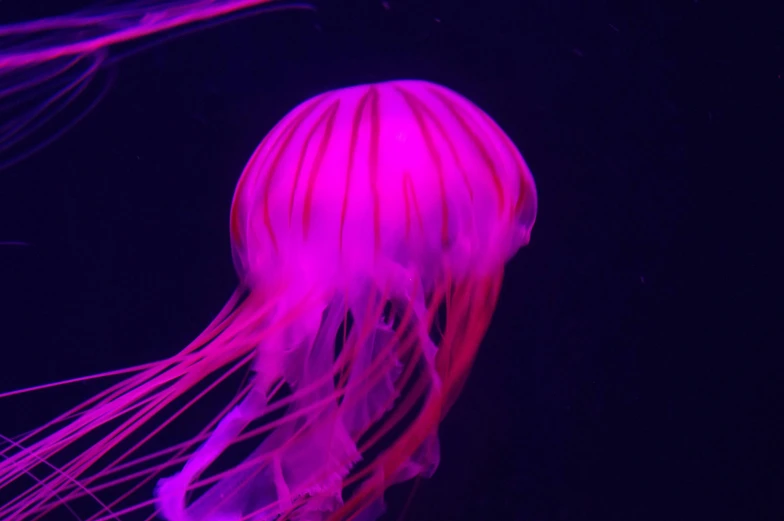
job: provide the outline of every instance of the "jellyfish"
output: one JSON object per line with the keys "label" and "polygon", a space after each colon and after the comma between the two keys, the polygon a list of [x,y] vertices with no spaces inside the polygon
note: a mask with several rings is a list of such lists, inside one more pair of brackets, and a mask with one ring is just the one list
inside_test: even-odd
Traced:
{"label": "jellyfish", "polygon": [[[375,520],[385,512],[384,492],[393,485],[433,474],[440,463],[438,427],[460,394],[496,306],[506,263],[529,242],[537,211],[537,194],[532,176],[515,144],[489,116],[466,98],[441,85],[419,80],[399,80],[349,87],[320,94],[296,107],[271,130],[252,154],[236,186],[229,222],[233,258],[241,286],[212,324],[178,355],[134,369],[134,374],[38,430],[7,441],[0,455],[0,488],[14,482],[27,482],[26,489],[0,508],[0,519],[34,519],[85,498],[96,506],[89,520],[118,519],[142,507],[153,508],[165,521]],[[209,388],[183,402],[200,382],[220,379],[243,366],[251,366],[251,377],[219,416],[198,435],[176,446],[141,456],[134,455],[172,421],[170,404],[178,403],[174,416],[197,403]],[[134,479],[155,484],[154,499],[123,508]],[[254,445],[238,464],[216,470],[216,463],[233,445],[250,440]],[[119,487],[120,497],[107,494]]]}

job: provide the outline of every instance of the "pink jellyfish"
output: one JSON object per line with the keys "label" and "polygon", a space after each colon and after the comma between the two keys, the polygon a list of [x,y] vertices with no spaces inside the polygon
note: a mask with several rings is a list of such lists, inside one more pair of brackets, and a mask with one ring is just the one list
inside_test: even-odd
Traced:
{"label": "pink jellyfish", "polygon": [[[351,87],[321,94],[299,105],[272,129],[253,154],[237,184],[230,220],[233,255],[242,286],[217,318],[193,343],[171,358],[138,369],[135,374],[44,427],[12,441],[0,454],[0,487],[16,481],[27,483],[26,489],[0,508],[0,519],[34,519],[87,498],[96,506],[90,520],[117,519],[150,503],[166,521],[374,520],[384,512],[384,490],[418,476],[430,477],[439,464],[438,426],[460,393],[497,302],[505,263],[529,240],[538,207],[532,175],[512,141],[489,116],[465,98],[444,87],[424,81],[405,80]],[[216,421],[192,441],[138,457],[138,451],[210,388],[190,397],[201,381],[219,380],[250,362],[253,375]],[[257,439],[255,447],[239,464],[217,471],[213,465],[233,444]],[[135,488],[131,482],[157,480],[154,501],[122,507]]]}

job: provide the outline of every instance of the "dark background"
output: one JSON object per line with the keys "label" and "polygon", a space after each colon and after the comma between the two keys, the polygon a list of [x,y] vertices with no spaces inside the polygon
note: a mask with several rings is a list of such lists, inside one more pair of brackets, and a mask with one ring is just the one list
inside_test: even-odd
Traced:
{"label": "dark background", "polygon": [[[764,147],[781,143],[781,33],[768,32],[777,18],[748,11],[720,12],[712,2],[582,1],[324,1],[317,10],[261,15],[204,30],[126,58],[97,79],[111,82],[107,96],[88,117],[52,146],[0,173],[0,240],[28,242],[28,246],[0,246],[0,391],[153,361],[173,354],[197,335],[220,309],[236,285],[229,249],[228,216],[235,182],[256,144],[287,111],[318,92],[359,83],[401,78],[421,78],[445,84],[482,106],[516,142],[536,177],[540,210],[532,242],[509,264],[499,307],[466,389],[441,430],[443,455],[439,472],[419,487],[408,520],[608,521],[613,520],[782,520],[782,470],[774,455],[782,440],[772,432],[778,416],[774,387],[781,369],[766,357],[764,328],[781,323],[776,298],[759,296],[757,282],[774,285],[765,270],[765,248],[777,237],[752,221],[775,193],[756,189],[751,176],[767,163]],[[102,387],[98,382],[3,401],[0,432],[12,435],[34,426]],[[0,8],[7,21],[65,10],[64,3],[29,3],[8,9],[5,1]],[[397,518],[409,485],[390,494],[391,519]]]}

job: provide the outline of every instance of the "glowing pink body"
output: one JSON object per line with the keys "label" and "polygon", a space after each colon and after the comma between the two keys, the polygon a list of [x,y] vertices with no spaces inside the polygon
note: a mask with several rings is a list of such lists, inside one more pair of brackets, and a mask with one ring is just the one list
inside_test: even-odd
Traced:
{"label": "glowing pink body", "polygon": [[[0,519],[36,519],[88,495],[96,502],[90,520],[116,519],[151,505],[168,521],[376,519],[384,510],[383,493],[389,486],[419,476],[430,476],[439,464],[438,425],[459,394],[494,309],[505,264],[529,240],[538,204],[533,179],[518,150],[491,118],[466,99],[443,86],[412,80],[357,86],[321,94],[295,108],[262,140],[238,182],[231,213],[231,239],[241,287],[219,316],[193,343],[176,356],[132,370],[135,374],[45,426],[12,441],[0,451],[0,489],[35,473],[35,482],[0,509]],[[254,375],[216,421],[198,435],[176,447],[153,454],[143,453],[148,442],[211,389],[212,383],[191,400],[185,396],[212,378],[220,381],[250,363]],[[258,437],[257,448],[239,465],[218,471],[208,469],[232,443]],[[127,504],[132,490],[158,480],[155,502]],[[251,423],[278,411],[284,415],[254,428]],[[89,448],[76,451],[74,443],[89,440]],[[54,458],[68,460],[56,468],[47,462]],[[187,496],[197,489],[202,494],[193,500]],[[0,55],[0,68],[11,63]]]}
{"label": "glowing pink body", "polygon": [[[239,182],[233,206],[231,228],[238,271],[247,285],[264,294],[280,294],[277,312],[281,317],[304,301],[313,301],[291,327],[285,327],[273,341],[260,343],[256,369],[259,388],[269,389],[282,379],[299,390],[328,375],[316,397],[327,400],[307,421],[309,433],[274,457],[266,472],[258,473],[240,486],[235,475],[206,494],[189,509],[184,508],[185,487],[246,424],[262,414],[267,401],[258,399],[223,424],[234,426],[210,441],[214,446],[187,464],[186,471],[159,488],[165,516],[171,521],[209,519],[204,510],[221,511],[221,519],[238,519],[276,503],[289,510],[294,499],[310,498],[301,511],[330,513],[342,504],[343,481],[361,456],[357,440],[395,404],[403,362],[393,339],[396,331],[380,317],[378,304],[387,301],[401,318],[410,309],[418,329],[416,347],[426,364],[424,393],[439,411],[453,382],[438,374],[435,361],[437,348],[422,325],[427,322],[426,301],[446,279],[462,281],[497,275],[510,256],[528,242],[536,211],[536,197],[532,178],[515,147],[491,119],[462,97],[445,88],[422,81],[397,81],[331,91],[301,104],[271,131],[251,158]],[[434,420],[425,421],[427,437],[418,440],[395,467],[395,474],[375,483],[377,495],[391,483],[434,472],[439,456]],[[347,310],[367,332],[352,361],[348,380],[339,408],[333,381],[334,338]],[[253,457],[263,459],[292,433],[270,436]],[[375,518],[381,506],[371,503],[361,510],[367,518]],[[303,372],[302,360],[308,360],[312,370]],[[311,398],[296,405],[306,409]],[[235,500],[225,498],[233,490]]]}
{"label": "glowing pink body", "polygon": [[237,187],[232,214],[232,237],[241,275],[261,285],[282,280],[304,287],[349,285],[357,278],[368,277],[382,285],[399,270],[413,265],[428,286],[445,267],[458,277],[495,269],[528,242],[536,211],[536,198],[531,175],[511,141],[486,114],[450,90],[422,81],[397,81],[368,86],[359,86],[322,94],[299,106],[274,128],[253,155]]}
{"label": "glowing pink body", "polygon": [[[395,483],[434,473],[439,461],[437,426],[462,387],[494,308],[505,262],[529,240],[536,213],[536,194],[531,174],[511,141],[485,113],[449,89],[422,81],[397,81],[332,91],[303,103],[283,119],[257,148],[238,183],[231,215],[232,241],[242,289],[213,324],[179,355],[152,365],[52,424],[66,424],[50,435],[38,430],[19,440],[0,463],[0,486],[12,482],[80,439],[88,439],[99,425],[113,424],[131,412],[134,422],[122,422],[108,437],[0,509],[0,515],[23,520],[88,494],[100,502],[105,518],[112,518],[125,495],[110,502],[98,498],[100,491],[118,483],[131,455],[173,419],[169,419],[112,463],[100,465],[99,460],[204,379],[220,371],[232,372],[252,359],[255,376],[208,434],[196,437],[178,453],[190,452],[181,471],[157,484],[157,507],[167,521],[224,521],[288,519],[376,519],[384,509],[382,492]],[[257,435],[265,437],[241,465],[199,482],[206,469],[235,441]],[[248,432],[249,423],[284,407],[284,418]],[[183,458],[146,467],[144,483]],[[189,490],[211,486],[193,502],[187,500]],[[274,398],[284,384],[292,391],[287,399]],[[392,428],[400,431],[396,439],[379,445]],[[367,454],[374,454],[360,472],[353,469]],[[360,484],[351,497],[343,497],[346,485]]]}

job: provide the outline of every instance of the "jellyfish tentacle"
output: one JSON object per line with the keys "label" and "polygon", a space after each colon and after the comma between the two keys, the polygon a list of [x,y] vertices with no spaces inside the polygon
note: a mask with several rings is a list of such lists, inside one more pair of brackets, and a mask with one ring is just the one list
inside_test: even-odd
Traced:
{"label": "jellyfish tentacle", "polygon": [[[390,289],[387,293],[368,291],[364,292],[352,312],[359,323],[374,321],[372,333],[367,335],[353,360],[350,381],[342,404],[344,421],[355,439],[361,437],[377,422],[382,421],[380,428],[359,449],[365,451],[392,429],[423,395],[429,403],[440,396],[441,380],[435,365],[437,347],[428,333],[432,314],[426,303],[422,281],[416,270],[394,263],[385,263],[382,277]],[[391,472],[380,463],[384,460],[386,451],[366,470],[351,479],[364,479],[360,495],[365,498],[351,517],[356,521],[373,521],[386,511],[383,493],[389,487],[417,476],[431,477],[439,465],[440,453],[435,427],[418,447]],[[391,304],[391,319],[383,314],[363,313],[367,305],[361,302],[379,302]],[[414,386],[420,390],[408,391],[405,399],[396,410],[395,404],[412,376],[420,381]],[[414,372],[414,366],[422,369]]]}
{"label": "jellyfish tentacle", "polygon": [[274,482],[277,495],[278,510],[286,511],[292,508],[292,494],[290,489],[286,482],[283,471],[283,463],[280,456],[274,456],[271,462]]}
{"label": "jellyfish tentacle", "polygon": [[[186,495],[192,484],[237,438],[252,421],[263,416],[280,381],[284,378],[284,360],[286,351],[296,351],[298,348],[280,349],[287,342],[292,342],[301,346],[307,344],[315,334],[307,331],[312,328],[313,320],[304,320],[288,327],[273,335],[258,348],[257,362],[254,366],[255,374],[249,394],[222,419],[208,438],[189,458],[180,472],[168,478],[161,479],[156,488],[156,497],[158,505],[164,518],[175,521],[190,519],[186,506]],[[279,500],[287,501],[287,490],[280,480],[275,479]],[[278,319],[291,310],[278,309]],[[273,458],[273,463],[277,462],[278,458]]]}
{"label": "jellyfish tentacle", "polygon": [[264,410],[269,402],[267,393],[252,389],[242,402],[230,410],[225,417],[221,420],[205,442],[189,457],[182,470],[173,476],[161,479],[158,483],[155,491],[157,501],[163,515],[168,519],[185,519],[185,509],[186,495],[190,486],[202,473],[208,466],[212,464],[254,419],[262,416]]}
{"label": "jellyfish tentacle", "polygon": [[384,298],[376,289],[363,288],[353,299],[350,308],[355,320],[356,327],[350,333],[346,344],[352,348],[350,374],[346,383],[346,389],[341,408],[343,421],[353,437],[357,438],[394,405],[398,393],[394,385],[402,372],[403,366],[391,344],[396,334],[392,324],[388,323],[382,314],[374,313],[374,309],[383,310]]}
{"label": "jellyfish tentacle", "polygon": [[[360,458],[357,448],[339,418],[333,379],[323,377],[331,373],[335,338],[344,314],[342,301],[337,299],[329,305],[320,323],[311,321],[313,314],[306,313],[286,332],[279,337],[297,341],[297,345],[277,351],[286,353],[281,362],[284,376],[291,387],[295,398],[289,406],[287,414],[291,420],[285,422],[270,433],[259,446],[237,469],[230,471],[191,505],[186,507],[183,500],[180,510],[162,511],[163,517],[170,521],[240,520],[267,521],[296,508],[301,517],[306,512],[332,512],[341,504],[342,480]],[[219,434],[229,443],[251,421],[262,416],[264,408],[253,405],[235,418],[224,417],[227,429]],[[209,465],[215,456],[205,453],[204,460]],[[255,370],[262,371],[265,365],[261,359]],[[168,486],[168,481],[161,481],[161,486]],[[184,501],[184,487],[180,493]],[[220,430],[219,424],[212,436]],[[237,429],[236,434],[228,428]]]}
{"label": "jellyfish tentacle", "polygon": [[[343,420],[352,436],[358,436],[392,407],[399,393],[394,387],[404,367],[394,353],[387,354],[389,344],[395,336],[394,330],[385,324],[378,324],[361,347],[352,362],[352,370],[347,382],[347,390],[341,407]],[[374,373],[373,369],[383,363],[380,375]],[[382,362],[378,359],[386,353],[389,361]]]}
{"label": "jellyfish tentacle", "polygon": [[355,443],[340,418],[333,375],[333,365],[336,335],[345,315],[345,303],[342,297],[336,296],[330,304],[312,341],[297,353],[291,353],[290,362],[300,371],[296,393],[301,395],[291,406],[291,411],[316,408],[294,427],[296,431],[289,442],[281,448],[280,465],[292,501],[307,499],[300,507],[299,516],[304,516],[306,512],[330,512],[342,503],[342,481],[361,457]]}

